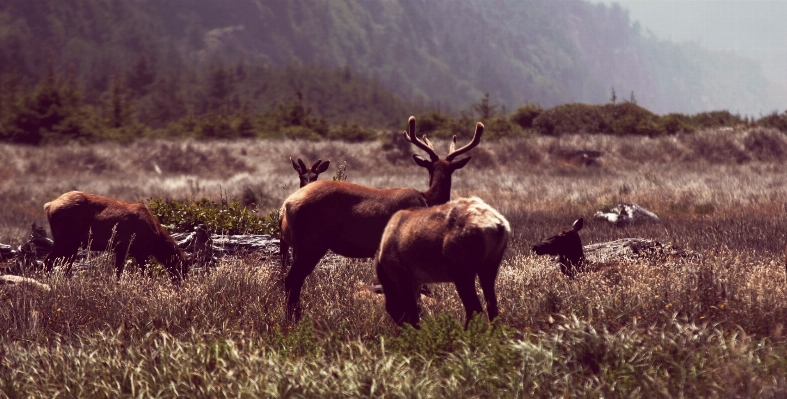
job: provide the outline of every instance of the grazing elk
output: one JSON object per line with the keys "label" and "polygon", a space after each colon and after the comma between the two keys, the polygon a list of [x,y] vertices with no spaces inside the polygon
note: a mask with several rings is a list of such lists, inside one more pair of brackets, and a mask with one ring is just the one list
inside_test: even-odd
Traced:
{"label": "grazing elk", "polygon": [[[425,193],[411,188],[377,189],[345,182],[321,180],[310,184],[292,194],[284,201],[280,215],[281,239],[293,248],[293,263],[284,281],[287,298],[287,315],[292,320],[299,320],[301,311],[299,298],[304,281],[312,272],[321,258],[330,250],[339,255],[354,258],[370,258],[374,256],[386,225],[393,214],[402,209],[425,207],[443,204],[450,200],[451,176],[453,172],[465,166],[471,157],[453,161],[456,157],[469,151],[480,143],[484,125],[478,122],[472,142],[455,150],[456,136],[451,142],[449,154],[442,160],[424,134],[422,142],[415,135],[415,117],[409,117],[408,131],[403,133],[406,140],[423,150],[429,155],[430,161],[418,155],[413,155],[415,162],[429,171],[429,188]],[[282,268],[286,268],[285,259],[282,255]]]}
{"label": "grazing elk", "polygon": [[475,290],[475,281],[477,275],[486,301],[488,317],[492,320],[499,315],[495,290],[495,283],[501,261],[507,246],[510,229],[509,223],[501,214],[477,197],[459,199],[436,207],[403,210],[396,213],[386,226],[375,261],[377,275],[383,287],[387,312],[397,324],[409,323],[418,329],[420,314],[418,303],[421,284],[453,282],[466,310],[465,329],[475,313],[483,313],[483,308]]}
{"label": "grazing elk", "polygon": [[290,160],[294,169],[298,172],[300,181],[300,188],[302,188],[308,184],[316,181],[319,175],[327,170],[330,164],[330,160],[323,162],[319,159],[308,169],[305,164],[301,159],[297,159],[297,164],[290,156]]}
{"label": "grazing elk", "polygon": [[[111,250],[115,255],[115,264],[117,279],[121,276],[127,255],[133,258],[143,268],[148,257],[152,255],[165,266],[173,282],[177,283],[188,274],[188,261],[185,254],[162,227],[157,219],[143,203],[132,204],[97,195],[73,191],[64,194],[44,206],[51,230],[54,243],[51,251],[45,259],[44,264],[47,271],[51,271],[57,258],[62,258],[68,275],[79,248],[89,246],[90,250],[100,251]],[[109,248],[110,243],[115,247]]]}
{"label": "grazing elk", "polygon": [[532,249],[537,255],[557,255],[559,259],[561,271],[571,279],[585,266],[586,260],[581,240],[578,232],[583,228],[583,219],[581,218],[573,222],[572,229],[563,231],[558,234],[548,238],[540,243],[535,245]]}

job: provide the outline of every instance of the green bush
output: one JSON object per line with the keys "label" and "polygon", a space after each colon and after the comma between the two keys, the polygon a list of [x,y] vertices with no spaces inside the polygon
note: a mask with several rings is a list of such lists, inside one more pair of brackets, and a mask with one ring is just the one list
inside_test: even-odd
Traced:
{"label": "green bush", "polygon": [[515,123],[524,129],[528,129],[533,127],[533,121],[544,111],[538,103],[529,102],[524,105],[518,108],[511,114],[510,118],[511,122]]}
{"label": "green bush", "polygon": [[203,224],[212,232],[218,234],[267,234],[277,238],[280,236],[279,221],[279,209],[265,216],[259,216],[252,210],[235,201],[224,201],[218,202],[205,198],[198,200],[177,200],[156,198],[150,200],[148,206],[153,214],[157,216],[161,224],[170,231],[183,232],[190,232],[198,225]]}
{"label": "green bush", "polygon": [[691,123],[691,118],[685,115],[676,113],[671,113],[661,117],[659,120],[659,128],[665,133],[670,135],[680,133],[691,133],[695,131],[695,129]]}
{"label": "green bush", "polygon": [[552,136],[558,136],[566,134],[587,133],[592,134],[609,133],[609,128],[603,110],[600,106],[578,103],[570,103],[554,107],[543,112],[533,120],[533,126],[540,134]]}
{"label": "green bush", "polygon": [[781,114],[775,111],[770,114],[763,117],[757,120],[757,125],[763,127],[776,129],[782,132],[787,132],[787,111]]}
{"label": "green bush", "polygon": [[699,129],[706,129],[724,127],[733,127],[746,124],[746,121],[738,115],[734,115],[724,109],[723,111],[717,111],[705,112],[694,115],[691,118],[692,124]]}
{"label": "green bush", "polygon": [[350,142],[359,142],[373,140],[375,137],[375,133],[356,124],[349,124],[344,122],[339,125],[332,127],[329,131],[327,138],[333,140],[338,140]]}

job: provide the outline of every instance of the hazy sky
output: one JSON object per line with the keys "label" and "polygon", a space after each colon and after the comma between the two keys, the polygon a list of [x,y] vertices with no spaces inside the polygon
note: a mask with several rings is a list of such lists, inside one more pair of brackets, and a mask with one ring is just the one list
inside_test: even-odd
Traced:
{"label": "hazy sky", "polygon": [[618,3],[628,11],[632,21],[639,21],[644,33],[646,28],[659,38],[679,42],[692,41],[710,49],[734,52],[739,55],[760,61],[765,73],[771,80],[779,82],[783,87],[787,87],[787,0],[619,0],[615,1],[601,0],[605,4]]}

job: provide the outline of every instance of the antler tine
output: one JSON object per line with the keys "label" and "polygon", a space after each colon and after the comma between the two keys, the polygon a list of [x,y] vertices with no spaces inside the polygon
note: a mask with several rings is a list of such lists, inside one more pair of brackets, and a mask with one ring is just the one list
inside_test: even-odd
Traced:
{"label": "antler tine", "polygon": [[468,144],[456,150],[451,151],[446,157],[446,160],[451,161],[456,157],[471,150],[479,144],[484,130],[484,126],[481,122],[477,122],[476,129],[472,141]]}
{"label": "antler tine", "polygon": [[457,136],[455,135],[453,135],[453,138],[451,143],[450,144],[449,150],[449,154],[455,151],[455,148]]}
{"label": "antler tine", "polygon": [[305,164],[302,160],[303,159],[298,158],[297,160],[302,172],[300,173],[307,173],[305,172],[309,170],[308,169]]}
{"label": "antler tine", "polygon": [[409,119],[408,127],[409,132],[407,131],[403,132],[405,139],[409,142],[413,144],[417,147],[425,151],[431,157],[429,158],[434,162],[440,159],[439,158],[434,149],[428,141],[424,135],[425,142],[418,139],[415,134],[415,125],[416,119],[413,115]]}
{"label": "antler tine", "polygon": [[321,163],[322,162],[321,159],[318,159],[312,166],[310,170],[314,172]]}

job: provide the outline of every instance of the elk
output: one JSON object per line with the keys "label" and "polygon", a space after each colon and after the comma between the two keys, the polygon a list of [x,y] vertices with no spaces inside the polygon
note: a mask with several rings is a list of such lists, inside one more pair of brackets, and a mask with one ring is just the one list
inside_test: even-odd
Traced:
{"label": "elk", "polygon": [[330,160],[323,162],[319,158],[309,169],[301,159],[297,159],[297,164],[290,156],[290,160],[294,169],[298,172],[300,181],[300,188],[302,188],[308,184],[316,181],[319,175],[327,170],[330,164]]}
{"label": "elk", "polygon": [[582,271],[586,263],[585,255],[579,233],[583,226],[583,219],[581,218],[574,222],[571,229],[563,231],[558,234],[548,238],[540,243],[536,244],[532,249],[537,255],[557,255],[559,258],[561,272],[570,278],[574,277],[576,273]]}
{"label": "elk", "polygon": [[493,208],[477,197],[454,200],[442,205],[426,208],[402,210],[396,213],[387,224],[374,262],[378,278],[383,286],[386,311],[399,326],[406,323],[419,328],[420,312],[418,301],[422,284],[453,282],[466,311],[465,329],[475,313],[482,313],[483,309],[475,289],[475,281],[477,275],[485,298],[489,320],[494,320],[499,314],[495,289],[495,284],[500,264],[507,246],[510,229],[508,221]]}
{"label": "elk", "polygon": [[60,258],[66,268],[65,273],[69,275],[76,255],[80,247],[86,247],[95,251],[114,251],[116,275],[118,280],[123,272],[126,255],[130,256],[144,269],[147,258],[152,255],[165,266],[173,282],[177,283],[188,274],[188,259],[176,243],[162,227],[157,219],[143,203],[132,204],[93,194],[71,191],[44,205],[44,209],[51,228],[54,243],[51,251],[44,260],[45,269],[51,272],[56,259]]}
{"label": "elk", "polygon": [[[280,215],[281,240],[293,249],[293,263],[284,280],[284,286],[287,299],[287,316],[292,320],[298,320],[301,314],[300,293],[305,280],[328,250],[342,256],[354,258],[370,258],[374,256],[388,221],[394,213],[403,209],[427,207],[446,203],[450,200],[451,176],[453,172],[463,167],[471,160],[470,156],[454,162],[454,158],[467,152],[479,144],[484,128],[483,124],[477,123],[473,139],[465,146],[455,150],[456,135],[450,145],[449,154],[441,160],[431,143],[425,136],[420,141],[415,135],[415,117],[410,116],[408,123],[408,131],[403,132],[405,139],[428,154],[429,160],[413,154],[414,162],[429,171],[429,188],[425,193],[411,188],[377,189],[346,182],[321,180],[308,185],[289,196],[283,203]],[[282,255],[282,269],[286,268],[286,259]]]}
{"label": "elk", "polygon": [[[302,188],[310,183],[317,181],[319,175],[327,170],[330,164],[330,160],[323,162],[319,159],[313,164],[311,168],[307,168],[305,164],[301,159],[297,159],[297,164],[290,156],[290,160],[294,169],[298,172],[300,181],[300,188]],[[285,240],[281,239],[280,242],[280,250],[281,264],[284,269],[289,259],[289,245]],[[280,219],[280,232],[282,227],[281,225],[282,219]]]}

